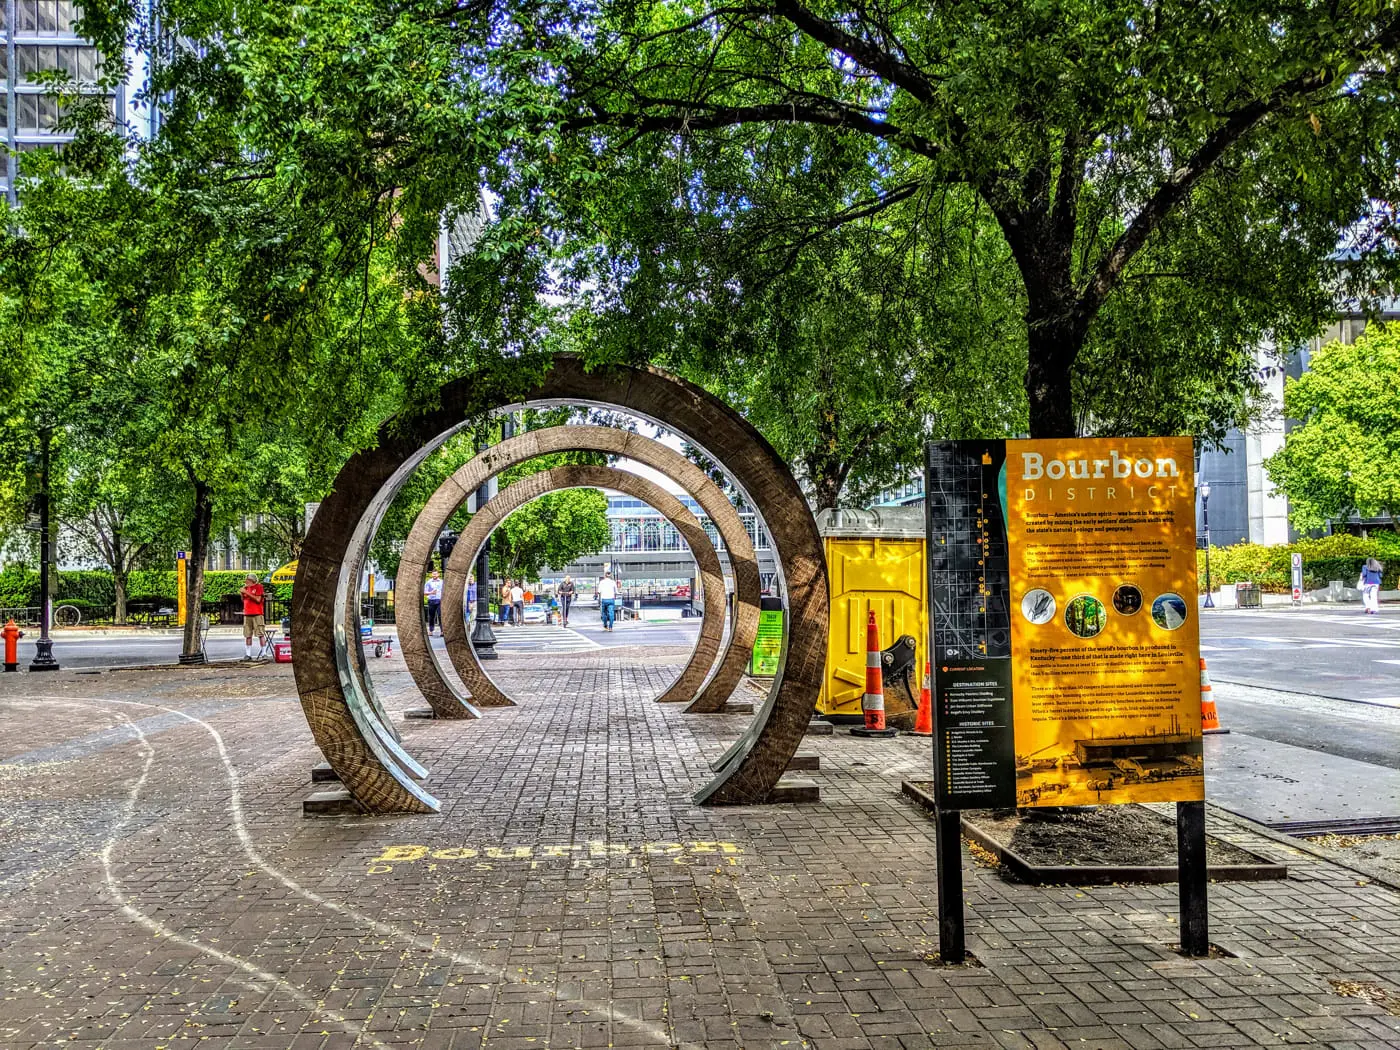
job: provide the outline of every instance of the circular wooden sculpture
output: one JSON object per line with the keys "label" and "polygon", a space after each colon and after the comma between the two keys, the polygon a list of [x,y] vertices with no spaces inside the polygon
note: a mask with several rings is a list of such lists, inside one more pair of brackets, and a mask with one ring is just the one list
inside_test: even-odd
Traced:
{"label": "circular wooden sculpture", "polygon": [[[600,466],[568,465],[531,475],[503,490],[474,515],[452,551],[444,575],[443,606],[451,611],[461,608],[467,576],[484,542],[508,515],[530,501],[556,490],[581,487],[610,488],[645,501],[668,519],[690,545],[699,567],[704,597],[704,614],[700,635],[690,659],[674,682],[657,698],[659,702],[690,701],[698,694],[718,651],[724,629],[725,591],[722,570],[714,548],[699,521],[679,500],[652,481],[626,471]],[[443,617],[443,634],[448,656],[476,702],[484,706],[500,706],[512,703],[485,674],[470,645],[464,618],[458,614]]]}
{"label": "circular wooden sculpture", "polygon": [[[752,542],[735,508],[703,470],[674,450],[650,438],[615,428],[573,424],[527,432],[492,446],[453,473],[429,499],[414,522],[400,558],[398,574],[401,580],[415,581],[426,577],[434,544],[448,522],[483,482],[505,469],[544,454],[583,450],[625,457],[654,468],[675,481],[694,498],[714,524],[727,548],[735,579],[735,605],[732,625],[722,658],[687,710],[693,714],[721,711],[747,667],[758,624],[760,579]],[[438,719],[476,718],[476,709],[445,676],[428,641],[421,602],[396,603],[396,618],[400,647],[410,674]],[[491,700],[473,695],[472,703],[488,706]],[[467,651],[466,657],[476,663],[475,651]]]}
{"label": "circular wooden sculpture", "polygon": [[589,372],[574,355],[497,361],[488,371],[466,375],[443,386],[431,410],[396,416],[381,427],[376,444],[350,457],[314,518],[299,559],[292,604],[296,657],[293,667],[304,712],[316,742],[341,782],[360,805],[372,812],[434,812],[439,803],[417,782],[376,712],[358,660],[351,657],[350,645],[358,646],[358,615],[348,596],[359,581],[366,552],[383,513],[416,467],[451,436],[492,410],[525,405],[598,405],[638,415],[680,435],[724,468],[764,522],[773,541],[787,602],[786,644],[771,692],[744,733],[718,764],[714,778],[695,794],[701,805],[764,803],[799,745],[816,705],[825,671],[829,602],[821,539],[808,505],[784,461],[739,413],[703,390],[656,368],[609,367]]}

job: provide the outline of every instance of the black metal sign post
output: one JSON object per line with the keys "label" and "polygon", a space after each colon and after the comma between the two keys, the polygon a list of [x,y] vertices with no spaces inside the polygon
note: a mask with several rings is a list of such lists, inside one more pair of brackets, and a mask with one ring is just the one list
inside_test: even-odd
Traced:
{"label": "black metal sign post", "polygon": [[1207,893],[1208,879],[1206,852],[1205,801],[1177,802],[1179,914],[1182,953],[1192,957],[1203,957],[1209,954],[1209,939]]}
{"label": "black metal sign post", "polygon": [[936,852],[940,959],[946,964],[962,964],[966,959],[960,817],[960,811],[937,808],[935,816],[935,846]]}
{"label": "black metal sign post", "polygon": [[1015,761],[1011,701],[1009,577],[1005,523],[998,490],[1005,445],[1001,442],[936,442],[926,448],[926,533],[930,622],[929,650],[933,669],[933,728],[940,941],[940,956],[945,963],[959,964],[966,960],[960,818],[961,810],[1015,806]]}

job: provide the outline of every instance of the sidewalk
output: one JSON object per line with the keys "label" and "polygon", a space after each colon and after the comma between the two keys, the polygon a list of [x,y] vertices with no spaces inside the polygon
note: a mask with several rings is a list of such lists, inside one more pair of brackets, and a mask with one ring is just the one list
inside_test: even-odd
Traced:
{"label": "sidewalk", "polygon": [[[502,658],[494,668],[518,694],[540,698],[468,723],[404,723],[404,746],[427,766],[445,811],[435,817],[302,819],[299,805],[317,757],[285,668],[0,678],[0,1046],[141,1050],[188,1045],[233,1050],[369,1047],[465,1048],[653,1047],[865,1049],[869,1047],[1110,1048],[1307,1045],[1347,1048],[1400,1046],[1400,943],[1400,893],[1239,823],[1213,820],[1211,832],[1290,865],[1287,882],[1212,885],[1212,940],[1228,954],[1196,961],[1175,954],[1175,886],[1035,887],[1014,884],[965,855],[971,966],[938,966],[932,823],[899,793],[900,780],[927,774],[929,741],[809,737],[802,751],[822,755],[820,805],[700,810],[689,798],[746,718],[691,715],[649,702],[679,666],[674,652],[638,659],[636,651]],[[398,659],[372,667],[384,701],[396,711],[416,703]]]}

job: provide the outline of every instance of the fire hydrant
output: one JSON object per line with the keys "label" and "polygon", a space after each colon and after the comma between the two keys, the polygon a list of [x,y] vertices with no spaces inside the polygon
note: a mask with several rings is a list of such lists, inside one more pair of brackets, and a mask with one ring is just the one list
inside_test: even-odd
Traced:
{"label": "fire hydrant", "polygon": [[19,670],[18,663],[17,642],[24,634],[11,618],[0,631],[0,637],[3,637],[4,645],[4,672],[15,672]]}

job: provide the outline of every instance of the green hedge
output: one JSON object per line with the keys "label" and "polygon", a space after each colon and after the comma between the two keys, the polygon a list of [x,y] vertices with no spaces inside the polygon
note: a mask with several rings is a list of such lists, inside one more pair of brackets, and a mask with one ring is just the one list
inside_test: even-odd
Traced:
{"label": "green hedge", "polygon": [[[55,602],[87,603],[80,608],[112,607],[115,603],[115,590],[111,573],[105,570],[60,571]],[[177,600],[178,583],[176,570],[138,570],[128,574],[128,602],[153,602],[174,606]],[[39,602],[39,571],[11,566],[0,572],[0,607],[16,607],[37,606]],[[205,571],[202,601],[218,601],[228,595],[237,595],[247,574],[242,571]],[[289,597],[292,589],[288,586],[270,589],[279,597]]]}
{"label": "green hedge", "polygon": [[[1383,562],[1382,589],[1400,588],[1400,536],[1390,532],[1380,532],[1366,538],[1343,534],[1304,540],[1288,545],[1241,544],[1210,548],[1211,585],[1217,589],[1224,584],[1245,581],[1257,582],[1264,592],[1289,593],[1291,589],[1291,557],[1296,552],[1303,556],[1303,590],[1323,588],[1332,580],[1340,580],[1348,586],[1354,586],[1365,558],[1374,557]],[[1199,587],[1205,589],[1205,552],[1197,551]]]}

